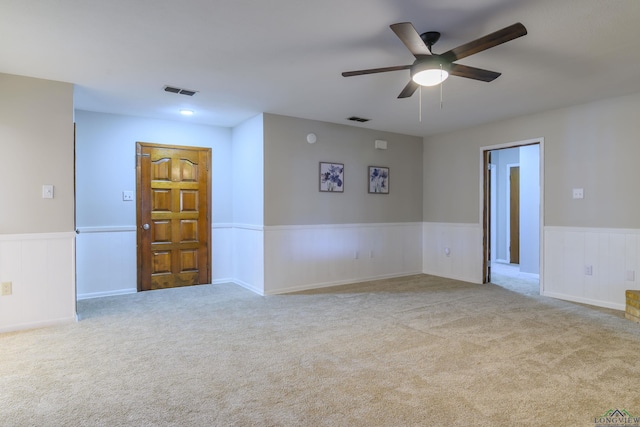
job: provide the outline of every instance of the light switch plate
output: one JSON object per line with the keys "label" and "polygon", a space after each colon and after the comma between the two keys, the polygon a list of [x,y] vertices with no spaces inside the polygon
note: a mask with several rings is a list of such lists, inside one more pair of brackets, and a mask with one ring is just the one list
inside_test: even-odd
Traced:
{"label": "light switch plate", "polygon": [[133,191],[123,191],[122,193],[122,197],[123,201],[132,201],[134,200]]}
{"label": "light switch plate", "polygon": [[54,197],[54,186],[52,185],[43,185],[42,188],[42,198],[49,199],[53,199]]}

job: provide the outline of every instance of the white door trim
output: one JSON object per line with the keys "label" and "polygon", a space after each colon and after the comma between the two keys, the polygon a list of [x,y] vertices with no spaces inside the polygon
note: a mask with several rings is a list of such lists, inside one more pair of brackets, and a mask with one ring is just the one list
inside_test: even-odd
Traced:
{"label": "white door trim", "polygon": [[[544,216],[544,185],[545,181],[544,170],[544,137],[530,139],[480,147],[479,160],[479,216],[479,223],[482,228],[483,220],[484,198],[484,190],[483,186],[484,180],[484,152],[489,151],[507,148],[511,148],[529,145],[538,145],[540,157],[539,165],[540,169],[540,209],[539,216],[540,220],[539,229],[540,253],[539,260],[540,295],[544,290],[544,225],[545,221]],[[483,253],[483,246],[481,240],[480,243],[481,253]],[[481,276],[484,277],[484,271]]]}

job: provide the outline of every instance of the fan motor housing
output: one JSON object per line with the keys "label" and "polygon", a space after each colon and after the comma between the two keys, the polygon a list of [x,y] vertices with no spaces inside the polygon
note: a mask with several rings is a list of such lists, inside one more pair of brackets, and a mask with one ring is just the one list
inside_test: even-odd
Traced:
{"label": "fan motor housing", "polygon": [[420,37],[428,48],[430,52],[432,51],[432,47],[439,39],[441,35],[441,33],[436,31],[429,31],[421,34],[420,33]]}

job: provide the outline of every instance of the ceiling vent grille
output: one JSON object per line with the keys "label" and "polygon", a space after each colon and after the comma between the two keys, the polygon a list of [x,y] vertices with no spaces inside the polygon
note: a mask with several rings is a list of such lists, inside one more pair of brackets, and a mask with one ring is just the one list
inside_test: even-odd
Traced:
{"label": "ceiling vent grille", "polygon": [[193,96],[198,92],[196,91],[190,90],[174,87],[169,86],[165,86],[164,89],[167,93],[168,92],[189,96]]}
{"label": "ceiling vent grille", "polygon": [[346,119],[348,120],[363,123],[370,121],[370,119],[363,118],[355,116],[352,116]]}

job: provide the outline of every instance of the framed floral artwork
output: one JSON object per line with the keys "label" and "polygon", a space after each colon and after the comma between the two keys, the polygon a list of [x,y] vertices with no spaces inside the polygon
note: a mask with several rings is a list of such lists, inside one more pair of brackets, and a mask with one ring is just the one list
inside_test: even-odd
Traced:
{"label": "framed floral artwork", "polygon": [[385,194],[389,193],[389,167],[369,166],[368,180],[369,184],[369,193]]}
{"label": "framed floral artwork", "polygon": [[344,164],[336,163],[320,162],[320,172],[319,189],[323,192],[344,192]]}

